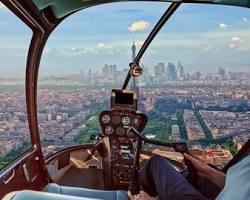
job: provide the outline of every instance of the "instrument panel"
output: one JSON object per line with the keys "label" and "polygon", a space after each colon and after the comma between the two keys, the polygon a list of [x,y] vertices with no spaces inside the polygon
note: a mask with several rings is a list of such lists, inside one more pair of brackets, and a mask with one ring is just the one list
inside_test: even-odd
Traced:
{"label": "instrument panel", "polygon": [[115,110],[111,111],[103,111],[100,115],[99,119],[103,134],[110,137],[110,136],[115,137],[135,137],[126,131],[132,126],[135,127],[138,131],[142,131],[145,126],[147,122],[147,116],[141,113],[134,112],[130,111],[120,111]]}
{"label": "instrument panel", "polygon": [[122,189],[127,188],[132,177],[133,171],[133,165],[136,158],[136,143],[137,139],[135,135],[127,130],[132,126],[141,132],[147,123],[147,116],[144,114],[129,110],[113,110],[111,111],[104,111],[100,114],[99,119],[102,131],[103,134],[109,138],[110,147],[111,153],[110,158],[111,164],[112,184],[114,188],[112,189]]}

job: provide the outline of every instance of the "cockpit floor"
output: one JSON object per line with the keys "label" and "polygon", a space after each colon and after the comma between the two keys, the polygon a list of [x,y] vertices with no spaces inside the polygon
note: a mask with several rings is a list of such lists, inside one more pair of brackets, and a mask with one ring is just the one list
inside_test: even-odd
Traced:
{"label": "cockpit floor", "polygon": [[64,175],[61,179],[58,184],[66,186],[77,187],[81,187],[95,189],[104,189],[104,184],[103,173],[101,169],[91,168],[86,168],[82,169],[82,168],[71,167]]}

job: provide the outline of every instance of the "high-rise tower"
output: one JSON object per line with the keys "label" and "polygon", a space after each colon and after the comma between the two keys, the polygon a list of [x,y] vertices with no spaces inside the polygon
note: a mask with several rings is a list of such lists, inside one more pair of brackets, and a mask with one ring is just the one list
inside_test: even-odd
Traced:
{"label": "high-rise tower", "polygon": [[[133,76],[131,82],[131,90],[135,91],[137,93],[138,101],[138,110],[142,112],[145,112],[145,109],[142,102],[142,97],[139,93],[139,89],[138,84],[139,86],[138,82],[138,78]],[[133,43],[131,48],[132,52],[132,63],[134,62],[136,55],[136,48],[134,38],[133,39]]]}
{"label": "high-rise tower", "polygon": [[[131,89],[138,92],[136,93],[139,95],[138,80],[138,78],[136,77],[132,77],[131,85]],[[132,63],[134,62],[136,55],[136,48],[134,38],[133,39],[133,43],[131,48],[132,52]]]}
{"label": "high-rise tower", "polygon": [[133,39],[133,44],[131,48],[132,52],[132,63],[135,59],[136,55],[136,47],[134,41],[134,37]]}
{"label": "high-rise tower", "polygon": [[179,60],[177,70],[177,79],[180,80],[184,80],[184,68],[182,64],[181,64]]}
{"label": "high-rise tower", "polygon": [[172,81],[176,81],[177,78],[175,65],[173,63],[169,62],[168,64],[167,71],[168,80]]}

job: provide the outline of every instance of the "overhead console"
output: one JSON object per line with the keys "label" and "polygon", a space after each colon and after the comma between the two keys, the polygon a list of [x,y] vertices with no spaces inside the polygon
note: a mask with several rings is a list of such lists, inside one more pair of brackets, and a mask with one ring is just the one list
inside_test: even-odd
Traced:
{"label": "overhead console", "polygon": [[102,131],[103,134],[109,138],[111,153],[111,163],[112,185],[116,188],[126,188],[128,185],[132,175],[133,165],[136,155],[136,145],[137,137],[132,133],[127,130],[132,126],[141,132],[147,123],[147,117],[145,114],[137,112],[137,97],[136,93],[132,91],[122,90],[112,90],[111,99],[111,111],[104,111],[100,113],[99,119]]}

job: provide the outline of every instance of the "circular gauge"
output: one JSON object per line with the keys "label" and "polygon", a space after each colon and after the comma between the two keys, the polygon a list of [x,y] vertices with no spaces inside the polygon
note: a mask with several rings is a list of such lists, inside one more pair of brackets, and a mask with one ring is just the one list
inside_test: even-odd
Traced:
{"label": "circular gauge", "polygon": [[122,119],[122,123],[125,127],[126,126],[130,125],[131,121],[132,120],[128,117],[123,117]]}
{"label": "circular gauge", "polygon": [[126,136],[132,138],[134,137],[134,133],[128,130],[126,132]]}
{"label": "circular gauge", "polygon": [[107,126],[105,129],[105,134],[107,135],[111,135],[114,131],[114,130],[111,126]]}
{"label": "circular gauge", "polygon": [[121,120],[121,117],[117,115],[114,115],[112,118],[112,123],[116,125],[120,124]]}
{"label": "circular gauge", "polygon": [[134,118],[132,122],[133,126],[138,127],[140,124],[140,120],[138,118]]}
{"label": "circular gauge", "polygon": [[123,127],[120,127],[116,128],[116,135],[120,136],[124,136],[125,134],[125,129]]}
{"label": "circular gauge", "polygon": [[110,122],[110,116],[106,114],[104,115],[103,115],[101,119],[102,123],[106,124]]}

